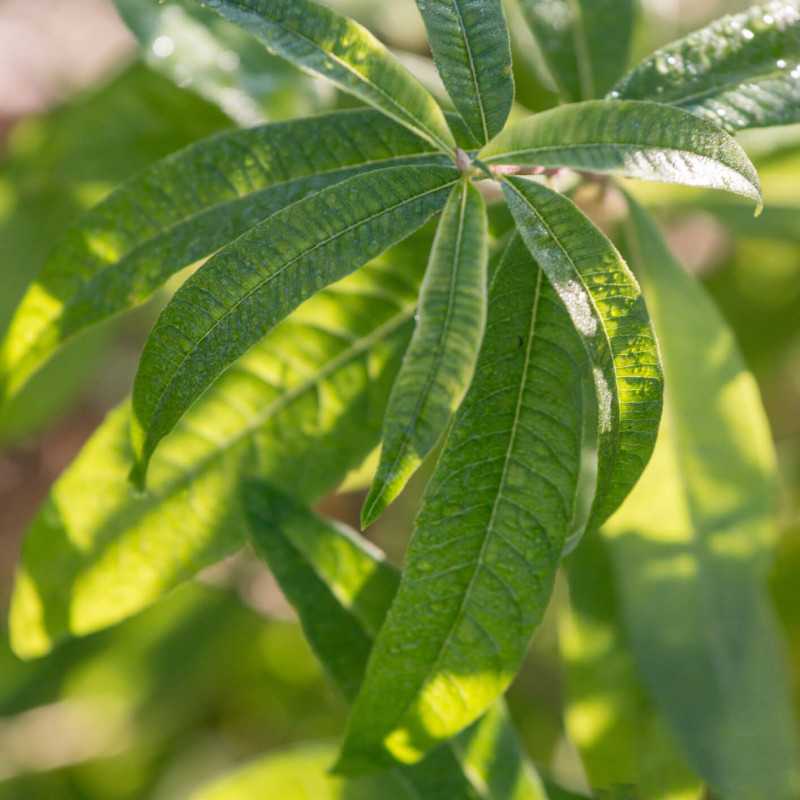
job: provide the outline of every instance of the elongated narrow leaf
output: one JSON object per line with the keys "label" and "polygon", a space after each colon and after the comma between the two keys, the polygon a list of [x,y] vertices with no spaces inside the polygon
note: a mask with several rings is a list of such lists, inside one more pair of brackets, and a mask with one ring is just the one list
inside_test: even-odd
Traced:
{"label": "elongated narrow leaf", "polygon": [[742,13],[723,18],[659,50],[636,67],[616,85],[611,96],[634,99],[651,99],[680,106],[729,130],[787,124],[800,121],[800,10],[795,3],[781,1],[754,6]]}
{"label": "elongated narrow leaf", "polygon": [[651,303],[664,362],[667,390],[665,425],[655,453],[639,487],[605,529],[615,564],[624,618],[643,679],[694,767],[719,796],[736,800],[760,797],[788,800],[799,794],[798,747],[783,649],[764,585],[775,539],[776,465],[769,429],[754,380],[744,367],[731,333],[703,291],[674,261],[651,220],[632,204],[631,246]]}
{"label": "elongated narrow leaf", "polygon": [[435,63],[452,100],[478,142],[486,143],[502,129],[513,104],[514,96],[510,42],[501,0],[416,0],[426,27]]}
{"label": "elongated narrow leaf", "polygon": [[453,191],[441,219],[421,293],[417,328],[393,389],[386,415],[380,464],[362,511],[362,526],[370,525],[396,497],[442,435],[471,381],[485,326],[487,289],[488,235],[485,204],[479,191],[463,180]]}
{"label": "elongated narrow leaf", "polygon": [[417,229],[444,204],[459,172],[446,167],[388,169],[356,176],[298,202],[277,213],[220,252],[186,282],[163,311],[146,344],[134,385],[132,435],[137,460],[133,475],[136,482],[143,487],[148,461],[158,443],[214,380],[280,320],[316,292],[353,271]]}
{"label": "elongated narrow leaf", "polygon": [[760,185],[755,169],[742,149],[731,137],[714,125],[683,110],[641,101],[591,101],[559,107],[528,118],[509,127],[479,154],[486,164],[520,164],[547,167],[562,167],[661,182],[724,190],[747,197],[761,204]]}
{"label": "elongated narrow leaf", "polygon": [[569,583],[569,603],[562,608],[559,620],[559,640],[565,679],[565,723],[570,740],[577,747],[590,784],[598,790],[608,790],[615,786],[638,786],[642,796],[654,800],[701,800],[705,793],[702,782],[689,768],[643,686],[624,626],[607,543],[595,532],[585,538],[580,547],[565,562]]}
{"label": "elongated narrow leaf", "polygon": [[64,236],[22,302],[0,353],[0,380],[5,398],[15,394],[32,374],[68,338],[94,324],[141,303],[178,270],[214,252],[288,204],[361,171],[420,161],[430,156],[431,146],[377,112],[358,110],[223,134],[192,146],[164,160],[122,186],[86,216]]}
{"label": "elongated narrow leaf", "polygon": [[244,525],[238,500],[238,483],[243,472],[263,476],[279,488],[310,502],[330,490],[377,445],[391,384],[412,331],[418,284],[431,238],[425,230],[347,279],[317,295],[281,324],[208,391],[165,442],[153,460],[149,493],[135,494],[126,478],[132,457],[128,431],[130,414],[126,408],[115,410],[56,484],[27,534],[11,610],[11,637],[16,652],[26,657],[44,654],[64,636],[88,634],[137,612],[201,569],[237,549],[244,541]]}
{"label": "elongated narrow leaf", "polygon": [[520,4],[544,58],[552,80],[561,95],[570,102],[600,97],[608,91],[627,66],[635,12],[635,0],[520,0]]}
{"label": "elongated narrow leaf", "polygon": [[445,152],[452,153],[455,144],[441,109],[431,95],[369,31],[354,21],[310,0],[200,0],[205,5],[260,39],[269,51],[284,58],[310,74],[321,76],[409,128]]}
{"label": "elongated narrow leaf", "polygon": [[488,324],[474,380],[453,424],[435,472],[427,488],[410,547],[400,589],[374,647],[363,686],[353,710],[339,768],[349,772],[372,769],[381,762],[415,762],[439,742],[453,736],[487,710],[509,684],[524,657],[531,634],[545,610],[573,511],[580,456],[582,346],[562,305],[519,237],[514,237],[494,277],[490,295]]}
{"label": "elongated narrow leaf", "polygon": [[[363,678],[371,645],[381,626],[400,582],[400,574],[386,562],[380,552],[343,526],[324,521],[288,497],[262,482],[249,482],[243,489],[251,536],[257,552],[265,559],[287,597],[297,611],[307,636],[319,658],[349,700],[353,699]],[[485,800],[546,800],[539,776],[525,758],[501,700],[488,714],[449,746],[437,749],[419,764],[399,767],[387,775],[395,775],[415,790],[411,795],[421,799],[470,797]],[[352,782],[358,788],[360,778]]]}
{"label": "elongated narrow leaf", "polygon": [[597,433],[598,453],[596,493],[587,524],[588,530],[598,526],[619,506],[636,483],[652,453],[660,419],[663,387],[657,347],[639,286],[622,258],[608,239],[565,197],[541,185],[518,178],[504,181],[504,191],[523,239],[533,255],[538,260],[565,306],[584,344],[593,372],[598,410]]}

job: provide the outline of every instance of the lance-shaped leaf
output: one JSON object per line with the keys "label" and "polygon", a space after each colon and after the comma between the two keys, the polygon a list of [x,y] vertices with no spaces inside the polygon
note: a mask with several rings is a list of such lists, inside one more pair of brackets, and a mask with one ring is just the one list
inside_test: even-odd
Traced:
{"label": "lance-shaped leaf", "polygon": [[544,167],[561,167],[646,180],[725,190],[751,199],[762,205],[759,181],[754,167],[738,143],[715,125],[684,110],[642,101],[589,101],[564,106],[535,115],[510,126],[480,153],[480,159],[490,165],[532,165]]}
{"label": "lance-shaped leaf", "polygon": [[769,428],[755,382],[743,364],[731,332],[701,288],[674,261],[651,220],[633,203],[629,243],[648,295],[659,336],[667,387],[665,424],[652,461],[635,492],[605,528],[615,566],[623,614],[644,682],[686,753],[691,764],[719,796],[736,800],[760,797],[788,800],[800,792],[797,737],[784,651],[764,584],[776,535],[777,470]]}
{"label": "lance-shaped leaf", "polygon": [[181,150],[124,184],[66,233],[21,303],[0,353],[0,380],[5,398],[15,394],[64,341],[90,326],[141,303],[178,270],[213,253],[277,211],[310,194],[359,172],[423,160],[430,157],[432,147],[378,112],[359,110],[222,134]]}
{"label": "lance-shaped leaf", "polygon": [[545,610],[574,509],[581,443],[581,343],[563,306],[519,237],[514,238],[496,271],[490,293],[488,323],[474,379],[457,414],[436,469],[426,491],[409,549],[400,589],[374,647],[364,683],[352,713],[339,769],[348,773],[374,769],[382,763],[418,761],[439,742],[453,736],[487,710],[510,683],[524,656],[531,634]]}
{"label": "lance-shaped leaf", "polygon": [[63,637],[85,634],[114,623],[152,603],[199,570],[237,549],[244,541],[244,524],[238,500],[238,485],[243,472],[262,476],[278,487],[311,503],[330,490],[378,444],[386,400],[413,327],[418,285],[431,239],[426,230],[404,242],[348,279],[318,294],[279,325],[218,381],[181,421],[153,459],[149,493],[134,493],[126,476],[133,456],[129,442],[129,412],[125,407],[113,412],[57,482],[26,536],[11,609],[11,640],[18,655],[29,657],[43,654]]}
{"label": "lance-shaped leaf", "polygon": [[608,91],[627,66],[635,12],[635,0],[520,0],[521,7],[542,53],[552,81],[565,99],[571,102],[600,97]]}
{"label": "lance-shaped leaf", "polygon": [[200,0],[203,4],[255,36],[273,53],[284,58],[306,72],[326,79],[407,127],[445,152],[452,153],[455,144],[440,107],[424,87],[371,33],[358,23],[310,0]]}
{"label": "lance-shaped leaf", "polygon": [[215,379],[280,320],[313,294],[356,269],[417,229],[444,204],[459,172],[449,167],[398,167],[356,176],[298,202],[277,213],[222,250],[182,286],[160,316],[145,346],[134,385],[132,435],[137,460],[132,477],[143,487],[148,462],[157,444]]}
{"label": "lance-shaped leaf", "polygon": [[454,188],[441,219],[420,294],[418,324],[391,395],[386,415],[380,463],[362,512],[362,527],[370,525],[399,494],[411,476],[440,439],[471,381],[485,326],[487,289],[488,235],[485,203],[480,193],[466,180]]}
{"label": "lance-shaped leaf", "polygon": [[680,106],[729,130],[787,124],[800,121],[800,11],[796,4],[780,1],[755,6],[742,13],[723,18],[659,50],[636,67],[615,86],[612,97],[655,100]]}
{"label": "lance-shaped leaf", "polygon": [[565,197],[539,184],[517,178],[504,181],[504,191],[522,237],[533,255],[538,260],[568,312],[583,342],[593,373],[598,410],[597,429],[597,481],[594,502],[588,516],[587,528],[591,529],[601,524],[621,503],[638,480],[652,453],[660,420],[663,386],[657,347],[639,286],[621,256],[608,239]]}
{"label": "lance-shaped leaf", "polygon": [[[369,653],[400,583],[400,574],[384,560],[382,553],[342,525],[323,520],[292,499],[263,482],[250,481],[243,488],[250,535],[257,553],[266,561],[290,603],[295,607],[308,639],[323,665],[348,699],[352,702],[363,678]],[[401,766],[384,775],[389,784],[393,778],[413,789],[410,798],[480,798],[484,800],[545,800],[546,796],[538,775],[523,754],[501,700],[479,722],[448,745],[434,751],[423,762],[410,766]],[[353,791],[360,787],[362,778],[348,782]]]}
{"label": "lance-shaped leaf", "polygon": [[424,21],[434,60],[447,90],[457,109],[478,142],[486,143],[502,129],[513,104],[514,90],[510,42],[501,0],[416,0]]}

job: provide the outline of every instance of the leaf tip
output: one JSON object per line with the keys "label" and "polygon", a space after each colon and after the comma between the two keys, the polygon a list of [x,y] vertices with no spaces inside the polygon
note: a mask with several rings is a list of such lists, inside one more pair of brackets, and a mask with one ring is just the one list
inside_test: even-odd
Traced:
{"label": "leaf tip", "polygon": [[362,506],[360,514],[360,523],[362,531],[371,526],[382,514],[388,504],[385,498],[386,486],[381,482],[373,481],[368,494]]}

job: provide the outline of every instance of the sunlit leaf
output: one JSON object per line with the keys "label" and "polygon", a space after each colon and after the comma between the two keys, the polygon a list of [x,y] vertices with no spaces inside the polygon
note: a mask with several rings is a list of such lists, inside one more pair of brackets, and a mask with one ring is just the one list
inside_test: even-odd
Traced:
{"label": "sunlit leaf", "polygon": [[609,555],[603,539],[596,532],[587,537],[566,562],[571,601],[563,607],[559,621],[559,641],[565,672],[565,723],[570,739],[578,749],[590,783],[598,790],[627,785],[640,787],[642,795],[650,800],[700,800],[704,793],[703,785],[689,769],[644,689],[624,629]]}
{"label": "sunlit leaf", "polygon": [[146,343],[134,385],[132,433],[136,462],[132,477],[139,486],[144,485],[148,461],[159,441],[169,432],[209,385],[287,314],[319,290],[345,276],[413,232],[442,207],[459,173],[451,167],[396,167],[355,176],[281,210],[222,250],[180,288],[159,317]]}
{"label": "sunlit leaf", "polygon": [[176,271],[214,252],[288,204],[357,173],[428,158],[432,147],[382,115],[373,111],[351,111],[223,134],[196,144],[160,162],[123,185],[70,229],[53,250],[51,257],[20,305],[0,354],[5,396],[13,395],[66,339],[94,324],[143,302]]}
{"label": "sunlit leaf", "polygon": [[520,0],[520,4],[544,57],[551,78],[562,96],[569,101],[585,100],[600,97],[608,91],[627,65],[635,12],[634,0]]}
{"label": "sunlit leaf", "polygon": [[764,585],[775,539],[776,464],[768,425],[753,378],[744,367],[729,329],[701,289],[674,261],[654,225],[642,210],[631,203],[630,246],[649,299],[659,337],[667,388],[665,424],[651,463],[636,490],[605,529],[616,570],[624,619],[644,682],[696,770],[721,796],[735,800],[758,797],[794,799],[800,790],[797,739],[782,645]]}
{"label": "sunlit leaf", "polygon": [[238,500],[238,482],[244,472],[261,475],[282,489],[310,502],[331,489],[378,443],[385,403],[399,362],[412,331],[417,287],[430,237],[419,234],[338,285],[323,291],[283,322],[217,383],[179,424],[153,459],[149,492],[134,493],[127,478],[132,456],[128,432],[130,414],[125,406],[114,412],[58,481],[26,536],[11,612],[11,636],[16,653],[26,657],[44,654],[61,638],[89,633],[139,611],[200,569],[239,548],[245,536]]}
{"label": "sunlit leaf", "polygon": [[598,526],[619,506],[636,483],[652,453],[661,416],[662,380],[657,347],[639,286],[622,258],[608,239],[565,197],[539,184],[517,178],[504,181],[504,192],[525,243],[538,261],[565,307],[583,343],[590,362],[597,402],[597,480],[595,496],[586,527],[590,529]]}
{"label": "sunlit leaf", "polygon": [[446,88],[456,107],[479,143],[486,143],[502,129],[513,104],[514,90],[510,45],[501,0],[416,0],[427,29],[433,57]]}
{"label": "sunlit leaf", "polygon": [[[285,594],[299,614],[304,630],[318,657],[349,700],[353,699],[363,678],[369,652],[398,587],[401,575],[384,560],[382,553],[345,527],[323,520],[261,481],[245,485],[245,505],[255,550],[265,559]],[[546,800],[538,775],[525,758],[501,701],[479,722],[447,746],[435,750],[422,763],[396,768],[403,782],[416,788],[415,798],[476,797],[490,800]]]}
{"label": "sunlit leaf", "polygon": [[514,238],[495,274],[490,292],[488,324],[473,382],[458,412],[425,495],[409,549],[400,589],[372,653],[365,681],[352,714],[339,768],[354,773],[394,761],[414,763],[441,741],[454,735],[485,712],[510,683],[526,652],[529,638],[544,612],[573,512],[580,457],[582,346],[562,305],[519,237]]}
{"label": "sunlit leaf", "polygon": [[753,7],[741,13],[716,20],[708,26],[662,48],[638,65],[616,85],[611,96],[633,99],[646,99],[678,105],[729,130],[787,124],[800,121],[800,10],[795,4],[781,0]]}
{"label": "sunlit leaf", "polygon": [[310,0],[200,0],[203,4],[260,39],[269,51],[284,58],[309,73],[326,79],[409,128],[445,152],[452,152],[455,145],[442,111],[430,94],[370,32],[354,21]]}
{"label": "sunlit leaf", "polygon": [[543,167],[564,167],[596,173],[725,190],[747,197],[761,204],[761,193],[757,174],[744,151],[731,137],[714,125],[683,110],[641,101],[591,101],[563,106],[527,118],[510,126],[480,153],[481,160],[490,165],[533,165]]}
{"label": "sunlit leaf", "polygon": [[477,189],[463,180],[453,191],[441,219],[420,295],[417,327],[392,392],[386,414],[380,464],[362,511],[362,526],[370,525],[396,497],[442,435],[471,381],[484,330],[486,314],[488,235],[485,203]]}

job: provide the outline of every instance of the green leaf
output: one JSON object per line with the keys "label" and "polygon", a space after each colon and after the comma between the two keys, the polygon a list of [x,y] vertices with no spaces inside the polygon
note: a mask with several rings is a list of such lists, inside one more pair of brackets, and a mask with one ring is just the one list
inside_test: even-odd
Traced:
{"label": "green leaf", "polygon": [[400,589],[374,647],[363,686],[355,704],[338,768],[349,773],[372,769],[383,763],[415,763],[438,743],[453,736],[487,710],[509,684],[524,657],[531,634],[545,610],[573,512],[580,457],[582,347],[565,310],[518,236],[513,239],[496,271],[490,293],[488,323],[474,379],[454,421],[435,472],[425,492]]}
{"label": "green leaf", "polygon": [[446,153],[452,153],[455,144],[441,109],[431,95],[369,31],[354,21],[310,0],[200,0],[203,4],[257,37],[271,53],[278,55],[310,74],[322,77],[404,125]]}
{"label": "green leaf", "polygon": [[755,169],[738,143],[718,127],[683,110],[641,101],[590,101],[560,107],[527,118],[509,127],[479,154],[480,159],[487,164],[533,165],[543,167],[564,167],[598,173],[706,188],[722,189],[755,200],[761,208],[760,184]]}
{"label": "green leaf", "polygon": [[514,96],[510,42],[501,0],[416,0],[424,21],[434,60],[447,90],[457,109],[479,143],[486,143],[502,129],[512,107]]}
{"label": "green leaf", "polygon": [[703,784],[689,769],[642,685],[630,644],[625,634],[608,547],[599,534],[595,532],[586,537],[579,548],[566,560],[570,601],[561,610],[559,620],[559,641],[564,672],[565,704],[564,720],[570,740],[577,747],[590,784],[598,789],[627,785],[639,786],[643,796],[651,800],[699,800],[704,794]]}
{"label": "green leaf", "polygon": [[148,462],[156,446],[212,382],[293,309],[321,289],[343,277],[421,227],[444,203],[459,174],[454,168],[429,166],[394,168],[358,175],[299,201],[268,218],[213,257],[180,288],[160,316],[145,345],[134,386],[132,432],[136,462],[132,475],[139,487],[144,485]]}
{"label": "green leaf", "polygon": [[520,0],[521,7],[542,53],[552,80],[563,97],[570,102],[600,97],[608,91],[627,65],[636,10],[634,0]]}
{"label": "green leaf", "polygon": [[598,527],[619,506],[636,483],[652,453],[660,420],[663,386],[657,346],[639,286],[622,258],[609,240],[565,197],[537,183],[517,178],[504,181],[503,189],[525,243],[541,266],[567,310],[589,358],[597,401],[597,486],[586,529]]}
{"label": "green leaf", "polygon": [[286,119],[311,113],[317,105],[312,82],[284,60],[269,54],[255,38],[206,9],[201,8],[195,0],[172,0],[167,4],[144,0],[113,0],[118,12],[139,43],[141,56],[152,69],[159,71],[179,85],[186,86],[222,109],[241,126],[250,126],[270,120]]}
{"label": "green leaf", "polygon": [[[243,487],[250,534],[257,553],[266,561],[290,603],[297,611],[307,637],[324,666],[348,699],[352,701],[362,681],[369,653],[400,582],[400,576],[378,550],[344,526],[323,520],[263,482],[250,482]],[[398,767],[393,773],[415,790],[412,797],[431,798],[481,797],[485,800],[546,800],[540,779],[523,754],[502,702],[498,702],[483,719],[445,747],[435,750],[420,764]]]}
{"label": "green leaf", "polygon": [[800,121],[800,10],[791,3],[781,1],[755,6],[742,13],[719,19],[708,26],[662,48],[638,65],[616,85],[611,96],[633,99],[651,99],[680,106],[729,130],[787,124]]}
{"label": "green leaf", "polygon": [[417,327],[391,395],[386,415],[380,464],[362,510],[362,527],[370,525],[399,494],[408,480],[440,439],[471,381],[485,326],[488,252],[488,227],[485,204],[481,195],[468,181],[462,181],[453,191],[442,216],[421,291]]}
{"label": "green leaf", "polygon": [[643,679],[694,767],[720,796],[734,800],[762,797],[790,800],[800,793],[797,738],[783,648],[764,585],[776,537],[777,472],[769,428],[754,380],[744,366],[731,333],[701,287],[676,264],[656,228],[643,211],[631,203],[630,244],[648,294],[657,327],[668,389],[665,422],[654,457],[638,487],[606,529],[617,575],[623,613]]}
{"label": "green leaf", "polygon": [[375,111],[337,112],[310,119],[227,133],[198,143],[162,161],[126,183],[82,219],[57,243],[49,260],[21,303],[0,354],[4,397],[13,396],[64,341],[88,327],[145,301],[151,294],[179,269],[207,256],[289,204],[358,172],[407,163],[413,164],[432,155],[429,145]]}
{"label": "green leaf", "polygon": [[283,322],[207,392],[198,404],[184,417],[153,459],[149,493],[134,493],[127,478],[133,454],[129,442],[129,413],[125,406],[113,412],[57,482],[26,536],[11,612],[11,638],[16,652],[24,658],[44,654],[60,639],[98,630],[137,612],[198,571],[239,548],[246,534],[238,500],[238,485],[242,474],[256,474],[303,500],[314,501],[330,490],[378,444],[386,400],[413,326],[418,284],[431,238],[425,232],[408,240],[344,281],[318,294]]}

